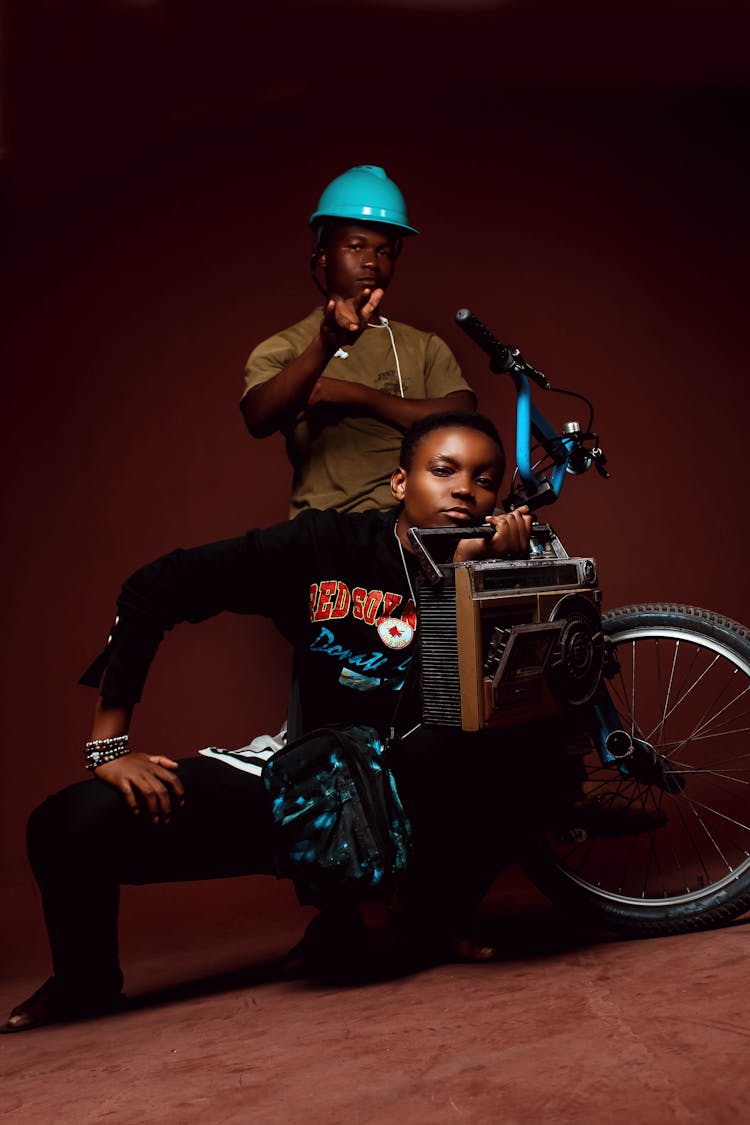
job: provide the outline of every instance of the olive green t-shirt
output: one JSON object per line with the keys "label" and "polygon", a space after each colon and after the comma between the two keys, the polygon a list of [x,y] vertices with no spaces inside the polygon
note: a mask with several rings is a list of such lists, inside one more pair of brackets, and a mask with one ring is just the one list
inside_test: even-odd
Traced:
{"label": "olive green t-shirt", "polygon": [[[390,475],[397,465],[402,435],[398,429],[370,415],[346,415],[337,407],[322,405],[300,413],[284,434],[288,456],[293,468],[291,516],[306,508],[335,508],[341,511],[360,511],[391,506]],[[381,392],[413,399],[439,398],[458,391],[471,391],[450,349],[439,337],[404,324],[380,318],[381,325],[367,328],[354,344],[338,351],[325,368],[326,377],[364,384]],[[304,351],[319,330],[323,312],[319,307],[303,320],[265,340],[252,351],[245,368],[246,391],[269,380]],[[393,335],[397,362],[388,328]]]}

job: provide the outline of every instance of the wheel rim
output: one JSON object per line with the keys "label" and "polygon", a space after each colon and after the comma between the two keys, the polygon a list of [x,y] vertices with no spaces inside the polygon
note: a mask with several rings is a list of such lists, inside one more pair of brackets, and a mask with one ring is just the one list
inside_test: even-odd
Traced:
{"label": "wheel rim", "polygon": [[736,648],[686,627],[642,624],[613,631],[612,640],[621,670],[608,684],[625,729],[649,742],[686,784],[683,792],[675,794],[622,777],[616,770],[602,768],[595,752],[586,756],[587,792],[604,809],[618,805],[630,815],[667,818],[662,826],[625,832],[616,838],[592,835],[582,843],[549,837],[559,873],[591,894],[625,906],[661,908],[698,903],[735,884],[750,868],[750,661],[739,644]]}

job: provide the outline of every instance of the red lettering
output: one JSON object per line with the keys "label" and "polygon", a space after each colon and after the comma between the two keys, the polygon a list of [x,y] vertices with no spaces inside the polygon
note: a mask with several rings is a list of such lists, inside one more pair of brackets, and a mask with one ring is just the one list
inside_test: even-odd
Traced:
{"label": "red lettering", "polygon": [[386,593],[385,595],[383,609],[383,616],[388,617],[393,616],[393,611],[398,605],[402,599],[401,595],[392,593]]}
{"label": "red lettering", "polygon": [[383,592],[378,590],[374,590],[369,592],[363,607],[363,615],[365,622],[369,625],[373,625],[376,619],[378,609],[383,599]]}
{"label": "red lettering", "polygon": [[332,619],[337,619],[345,617],[348,614],[351,602],[351,596],[347,585],[342,582],[338,582],[336,599],[330,615]]}
{"label": "red lettering", "polygon": [[337,584],[336,580],[329,580],[320,583],[318,604],[313,619],[315,621],[327,620],[330,616],[332,607],[331,603],[332,597],[336,590]]}
{"label": "red lettering", "polygon": [[314,620],[315,605],[318,591],[318,585],[314,582],[310,587],[309,593],[310,605],[310,619]]}
{"label": "red lettering", "polygon": [[353,617],[370,625],[374,625],[380,616],[387,617],[391,616],[403,599],[402,595],[378,590],[367,591],[364,587],[355,587],[350,591],[345,582],[329,580],[310,587],[311,621],[345,618],[351,612]]}
{"label": "red lettering", "polygon": [[352,614],[355,619],[359,620],[363,620],[363,602],[367,595],[367,591],[363,588],[357,587],[352,590]]}

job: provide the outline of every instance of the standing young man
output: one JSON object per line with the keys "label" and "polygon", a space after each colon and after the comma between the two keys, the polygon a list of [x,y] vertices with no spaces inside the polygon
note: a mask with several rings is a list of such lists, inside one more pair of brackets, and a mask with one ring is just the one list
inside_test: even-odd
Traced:
{"label": "standing young man", "polygon": [[382,304],[405,239],[419,233],[409,222],[402,193],[380,166],[356,166],[327,185],[309,222],[315,236],[310,267],[326,303],[298,322],[255,347],[246,364],[246,390],[240,405],[249,431],[255,438],[283,432],[293,470],[291,516],[309,508],[332,508],[346,512],[388,507],[392,502],[389,481],[404,429],[427,414],[445,410],[474,411],[477,402],[449,348],[439,337],[382,317]]}
{"label": "standing young man", "polygon": [[[159,753],[158,738],[145,732],[133,748],[128,740],[131,717],[164,632],[183,622],[197,623],[223,611],[270,616],[294,647],[299,672],[305,730],[336,723],[368,723],[387,734],[415,644],[416,617],[414,589],[418,567],[407,534],[410,526],[469,527],[489,520],[496,530],[491,541],[463,540],[455,553],[458,560],[481,555],[525,555],[532,521],[524,509],[493,516],[504,464],[501,442],[490,420],[472,413],[428,416],[407,432],[391,486],[396,508],[351,514],[312,510],[270,529],[188,550],[177,550],[140,569],[125,582],[118,601],[118,616],[104,650],[81,680],[99,689],[86,760],[94,776],[48,798],[31,816],[28,839],[30,861],[41,890],[55,976],[12,1013],[2,1031],[24,1031],[53,1021],[115,1009],[121,1003],[117,934],[119,885],[274,872],[273,833],[268,803],[259,777],[199,755],[176,762]],[[519,789],[513,778],[514,756],[497,753],[496,739],[440,733],[437,739],[408,738],[394,757],[394,769],[414,835],[412,912],[449,936],[458,933],[504,860]]]}

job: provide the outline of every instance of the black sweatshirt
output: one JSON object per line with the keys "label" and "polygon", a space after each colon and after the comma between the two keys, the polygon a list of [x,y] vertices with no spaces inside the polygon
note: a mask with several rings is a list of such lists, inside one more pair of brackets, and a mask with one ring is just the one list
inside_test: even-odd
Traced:
{"label": "black sweatshirt", "polygon": [[[394,533],[397,509],[343,515],[333,510],[307,510],[290,522],[191,549],[178,549],[137,570],[124,584],[118,602],[118,617],[105,649],[84,674],[80,683],[100,687],[103,698],[113,705],[130,705],[139,701],[148,670],[165,631],[184,621],[196,623],[224,611],[268,616],[295,648],[304,730],[332,723],[369,723],[386,734],[404,676],[416,647],[416,616],[402,554]],[[405,558],[413,588],[418,564],[407,551]]]}

